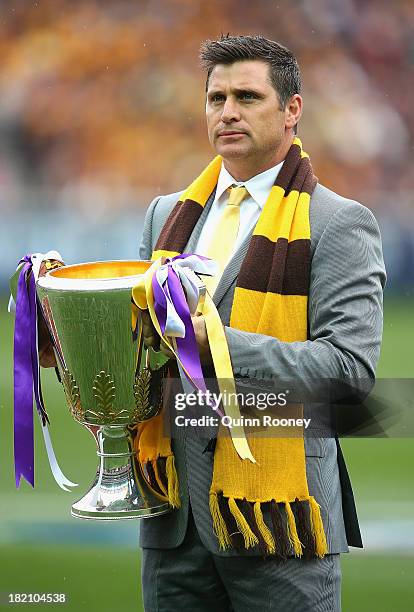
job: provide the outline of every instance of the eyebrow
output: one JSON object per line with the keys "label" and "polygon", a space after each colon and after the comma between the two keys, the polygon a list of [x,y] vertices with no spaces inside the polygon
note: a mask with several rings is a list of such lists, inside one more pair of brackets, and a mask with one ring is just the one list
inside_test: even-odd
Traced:
{"label": "eyebrow", "polygon": [[[263,97],[264,95],[263,93],[255,89],[251,88],[233,88],[231,91],[235,93],[237,95],[245,94],[246,93],[253,94],[259,97]],[[207,96],[210,96],[220,94],[225,95],[224,91],[221,89],[214,89],[207,92]]]}

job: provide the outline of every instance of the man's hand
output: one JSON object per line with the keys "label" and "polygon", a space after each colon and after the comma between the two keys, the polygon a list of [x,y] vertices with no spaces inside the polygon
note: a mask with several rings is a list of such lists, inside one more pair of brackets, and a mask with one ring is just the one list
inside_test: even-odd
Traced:
{"label": "man's hand", "polygon": [[[147,310],[141,310],[144,342],[146,347],[151,347],[156,350],[160,350],[164,355],[170,358],[175,358],[174,354],[159,336],[152,322],[149,314]],[[192,316],[192,320],[195,336],[199,351],[201,363],[205,365],[209,365],[212,364],[212,359],[207,334],[204,317],[200,314]]]}
{"label": "man's hand", "polygon": [[160,338],[153,324],[150,316],[148,310],[139,310],[142,320],[142,326],[144,343],[147,348],[151,347],[156,350],[159,350],[160,346]]}
{"label": "man's hand", "polygon": [[[40,366],[47,368],[53,367],[57,367],[57,363],[55,354],[53,348],[52,340],[46,323],[40,311],[38,314],[38,349]],[[48,262],[42,261],[39,272],[39,277],[44,276],[51,267],[59,267],[65,264],[56,260],[48,260]]]}
{"label": "man's hand", "polygon": [[174,354],[160,337],[153,324],[150,316],[148,310],[141,310],[144,343],[147,348],[151,347],[155,350],[160,350],[166,357],[171,358],[175,358]]}
{"label": "man's hand", "polygon": [[203,365],[210,365],[213,363],[209,344],[204,316],[201,314],[191,316],[194,329],[196,339],[199,351],[200,360]]}
{"label": "man's hand", "polygon": [[48,368],[53,367],[57,367],[57,363],[50,334],[42,314],[39,313],[38,318],[38,344],[39,362],[42,367]]}

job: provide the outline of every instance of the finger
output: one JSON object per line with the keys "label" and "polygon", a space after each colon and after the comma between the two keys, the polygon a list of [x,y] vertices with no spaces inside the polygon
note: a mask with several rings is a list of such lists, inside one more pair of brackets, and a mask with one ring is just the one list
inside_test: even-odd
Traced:
{"label": "finger", "polygon": [[144,337],[148,337],[152,336],[157,337],[158,335],[158,333],[154,327],[155,326],[145,325],[146,326],[143,325],[142,329]]}
{"label": "finger", "polygon": [[164,341],[165,340],[161,340],[160,345],[160,351],[166,356],[170,358],[175,358],[175,354],[171,351]]}
{"label": "finger", "polygon": [[142,330],[145,344],[148,348],[150,346],[154,348],[158,348],[160,339],[157,331],[152,323],[150,316],[147,311],[141,311],[142,315]]}
{"label": "finger", "polygon": [[58,260],[54,259],[51,259],[47,260],[43,260],[41,263],[39,271],[39,277],[42,277],[46,275],[46,273],[53,269],[61,267],[65,265],[64,263]]}
{"label": "finger", "polygon": [[154,335],[150,334],[146,335],[144,333],[144,343],[146,347],[152,347],[158,349],[160,341],[160,339],[158,335]]}
{"label": "finger", "polygon": [[147,322],[145,323],[151,322],[151,318],[149,313],[148,310],[144,310],[140,309],[140,311],[143,322]]}
{"label": "finger", "polygon": [[152,330],[153,334],[156,330],[150,316],[147,311],[141,311],[142,315],[142,325],[144,329],[148,330]]}
{"label": "finger", "polygon": [[43,368],[57,367],[57,363],[55,354],[51,345],[44,349],[39,351],[39,363]]}

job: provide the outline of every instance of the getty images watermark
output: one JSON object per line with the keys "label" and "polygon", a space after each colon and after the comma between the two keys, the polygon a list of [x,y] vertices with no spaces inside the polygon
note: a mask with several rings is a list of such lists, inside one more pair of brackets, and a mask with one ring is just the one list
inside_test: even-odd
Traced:
{"label": "getty images watermark", "polygon": [[253,427],[271,426],[276,427],[303,427],[307,430],[312,419],[306,418],[286,418],[263,414],[259,417],[253,417],[242,415],[236,419],[223,413],[223,407],[229,406],[236,399],[240,408],[250,407],[260,411],[265,411],[270,408],[287,406],[288,391],[277,393],[272,392],[264,393],[215,393],[208,390],[204,392],[200,390],[196,392],[175,394],[175,410],[181,412],[191,408],[200,407],[210,408],[213,413],[190,417],[180,414],[175,416],[175,424],[179,427],[215,427],[220,424],[229,428],[242,426]]}

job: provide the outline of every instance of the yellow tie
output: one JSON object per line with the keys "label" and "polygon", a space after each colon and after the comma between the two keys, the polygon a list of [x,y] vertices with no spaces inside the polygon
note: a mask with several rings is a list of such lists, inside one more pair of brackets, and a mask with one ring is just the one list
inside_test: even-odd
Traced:
{"label": "yellow tie", "polygon": [[230,193],[226,206],[222,214],[212,239],[207,249],[206,255],[217,262],[219,266],[219,272],[213,277],[204,277],[206,287],[211,297],[214,292],[231,255],[237,238],[240,222],[240,204],[248,193],[246,187],[232,187]]}

